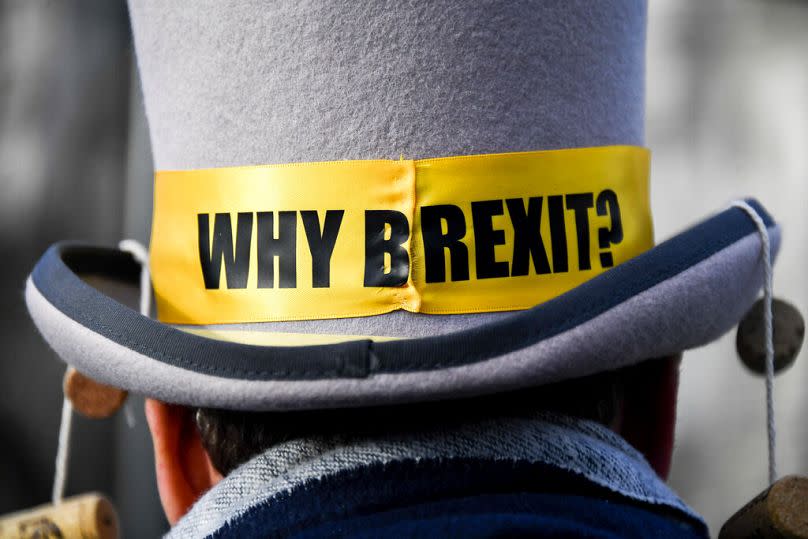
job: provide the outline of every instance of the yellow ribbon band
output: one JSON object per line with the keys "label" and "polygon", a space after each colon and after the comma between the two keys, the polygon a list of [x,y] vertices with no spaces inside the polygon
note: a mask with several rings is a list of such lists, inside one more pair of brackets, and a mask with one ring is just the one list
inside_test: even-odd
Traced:
{"label": "yellow ribbon band", "polygon": [[649,152],[637,146],[604,147],[412,160],[345,161],[156,172],[150,263],[160,321],[177,324],[208,324],[352,317],[379,314],[399,309],[430,314],[470,313],[526,309],[559,295],[653,246],[648,184]]}

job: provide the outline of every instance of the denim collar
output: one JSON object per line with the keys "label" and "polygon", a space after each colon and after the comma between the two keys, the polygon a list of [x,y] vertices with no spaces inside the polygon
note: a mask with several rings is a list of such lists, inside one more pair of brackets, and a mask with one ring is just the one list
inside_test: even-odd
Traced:
{"label": "denim collar", "polygon": [[437,460],[457,458],[540,463],[576,474],[595,484],[634,501],[669,508],[702,522],[701,518],[676,495],[657,475],[641,455],[618,435],[596,423],[552,414],[542,414],[531,417],[513,417],[482,421],[436,431],[386,435],[382,437],[343,439],[331,437],[294,440],[272,447],[234,471],[201,498],[166,536],[173,538],[200,537],[207,536],[256,505],[272,503],[274,499],[296,488],[337,473],[373,465],[412,460]]}

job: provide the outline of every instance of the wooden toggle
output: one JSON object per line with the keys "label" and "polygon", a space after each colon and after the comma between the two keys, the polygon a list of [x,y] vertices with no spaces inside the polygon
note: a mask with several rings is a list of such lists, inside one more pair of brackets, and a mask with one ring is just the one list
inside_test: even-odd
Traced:
{"label": "wooden toggle", "polygon": [[49,504],[0,517],[0,539],[41,539],[52,538],[75,539],[113,539],[119,536],[119,528],[117,515],[111,502],[101,494],[91,493],[66,499],[57,505]]}
{"label": "wooden toggle", "polygon": [[808,477],[792,476],[781,478],[743,507],[728,520],[720,530],[719,539],[808,539]]}

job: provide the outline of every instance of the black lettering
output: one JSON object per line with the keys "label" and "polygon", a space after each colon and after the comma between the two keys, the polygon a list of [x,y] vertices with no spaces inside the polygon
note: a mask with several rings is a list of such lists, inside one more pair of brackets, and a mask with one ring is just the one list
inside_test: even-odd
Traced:
{"label": "black lettering", "polygon": [[471,202],[472,218],[475,242],[475,254],[477,279],[504,277],[509,276],[508,261],[496,261],[495,246],[505,244],[505,234],[503,230],[493,228],[493,217],[504,214],[502,200],[490,200],[486,201]]}
{"label": "black lettering", "polygon": [[236,240],[234,252],[231,219],[230,213],[216,213],[213,233],[212,248],[210,241],[209,214],[198,214],[198,243],[201,268],[206,289],[219,289],[221,266],[224,261],[227,288],[231,289],[246,288],[249,271],[249,262],[252,236],[253,218],[253,213],[238,213]]}
{"label": "black lettering", "polygon": [[588,210],[594,206],[593,193],[566,194],[566,203],[567,209],[573,210],[575,217],[577,241],[578,245],[578,264],[579,270],[591,270],[590,249],[589,214]]}
{"label": "black lettering", "polygon": [[[599,216],[611,216],[611,227],[602,227],[598,229],[599,246],[602,249],[609,249],[612,244],[620,243],[623,239],[623,233],[621,215],[617,196],[614,191],[608,189],[603,191],[598,195],[596,203],[596,211]],[[610,251],[605,251],[600,253],[600,259],[603,269],[614,266],[613,256]]]}
{"label": "black lettering", "polygon": [[258,270],[258,288],[274,288],[274,275],[275,257],[278,257],[279,275],[279,288],[296,288],[296,234],[297,224],[295,211],[279,211],[279,233],[277,238],[274,234],[274,212],[257,212],[257,248]]}
{"label": "black lettering", "polygon": [[551,248],[554,273],[568,272],[568,257],[566,233],[566,226],[564,212],[564,199],[563,195],[555,195],[547,197],[550,227],[551,243]]}
{"label": "black lettering", "polygon": [[[428,283],[446,281],[446,270],[445,249],[449,250],[451,273],[451,281],[463,281],[469,279],[469,268],[468,247],[461,241],[466,233],[465,216],[460,208],[454,205],[435,205],[421,207],[421,226],[424,245],[425,269],[425,278]],[[442,233],[442,222],[446,222],[446,233]]]}
{"label": "black lettering", "polygon": [[[365,264],[364,287],[380,287],[401,286],[406,284],[409,274],[409,255],[407,251],[402,245],[409,237],[409,224],[407,218],[403,213],[392,210],[365,210]],[[390,271],[385,274],[384,267],[385,252],[390,255]],[[385,238],[385,225],[389,225],[391,232],[389,240]]]}
{"label": "black lettering", "polygon": [[325,216],[322,232],[317,211],[310,210],[300,212],[312,259],[312,287],[317,288],[330,287],[330,262],[345,210],[327,210]]}
{"label": "black lettering", "polygon": [[524,276],[529,274],[531,259],[536,274],[547,274],[551,272],[549,262],[540,231],[543,197],[529,197],[526,211],[523,199],[506,199],[506,205],[514,230],[514,236],[513,257],[511,271],[511,276]]}

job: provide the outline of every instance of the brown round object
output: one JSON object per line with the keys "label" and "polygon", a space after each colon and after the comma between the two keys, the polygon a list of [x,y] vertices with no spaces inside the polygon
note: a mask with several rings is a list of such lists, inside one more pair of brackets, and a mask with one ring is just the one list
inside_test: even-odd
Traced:
{"label": "brown round object", "polygon": [[83,375],[71,367],[65,374],[64,383],[64,394],[71,402],[74,409],[86,417],[97,419],[110,417],[122,406],[128,394],[126,391],[97,382]]}
{"label": "brown round object", "polygon": [[[800,313],[793,305],[774,297],[772,302],[774,353],[774,371],[778,372],[790,366],[794,361],[800,350],[803,341],[805,330],[805,323]],[[760,298],[744,317],[738,327],[736,339],[736,348],[741,361],[753,372],[759,374],[765,374],[765,338],[764,315],[764,301]]]}

